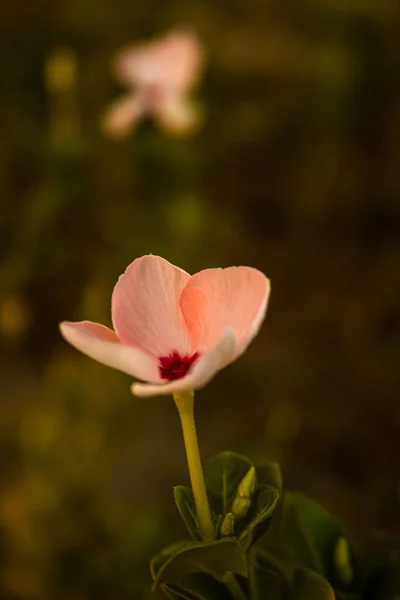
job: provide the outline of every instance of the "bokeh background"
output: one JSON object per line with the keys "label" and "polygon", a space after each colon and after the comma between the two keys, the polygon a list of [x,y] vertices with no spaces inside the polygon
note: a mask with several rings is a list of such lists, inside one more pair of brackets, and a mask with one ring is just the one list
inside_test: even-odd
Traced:
{"label": "bokeh background", "polygon": [[[192,273],[208,266],[255,265],[271,277],[273,290],[266,324],[246,355],[197,395],[196,411],[203,458],[228,448],[259,458],[265,455],[280,460],[287,484],[315,496],[361,536],[399,534],[400,409],[399,405],[400,305],[400,9],[396,0],[189,0],[154,1],[102,0],[17,0],[0,2],[0,395],[0,598],[7,600],[117,600],[157,598],[150,590],[149,560],[162,546],[185,534],[172,500],[172,485],[188,481],[178,418],[172,399],[135,400],[129,393],[130,378],[99,365],[70,348],[59,336],[58,321],[65,319],[110,322],[110,294],[118,276],[135,257],[148,253],[159,254]],[[208,51],[207,68],[197,96],[207,115],[202,130],[190,139],[169,139],[148,120],[123,142],[106,139],[99,124],[106,106],[122,92],[110,69],[112,56],[123,44],[137,42],[180,25],[194,27]]]}

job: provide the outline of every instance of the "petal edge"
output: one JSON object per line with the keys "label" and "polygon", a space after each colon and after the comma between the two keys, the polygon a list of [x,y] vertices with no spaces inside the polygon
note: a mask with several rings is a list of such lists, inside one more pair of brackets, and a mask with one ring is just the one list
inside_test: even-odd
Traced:
{"label": "petal edge", "polygon": [[182,292],[180,300],[181,307],[192,341],[193,347],[201,352],[205,352],[217,342],[226,326],[231,326],[234,330],[237,342],[236,356],[240,355],[247,347],[258,331],[265,315],[268,302],[270,287],[268,278],[260,271],[251,267],[230,267],[223,269],[210,269],[204,270],[192,276]]}
{"label": "petal edge", "polygon": [[143,349],[156,358],[167,355],[174,350],[184,354],[191,353],[190,337],[179,304],[179,300],[182,290],[190,279],[190,275],[161,257],[153,255],[146,255],[133,261],[119,278],[112,295],[112,318],[115,329],[122,343],[132,344]]}
{"label": "petal edge", "polygon": [[67,322],[65,321],[60,324],[60,331],[65,340],[78,350],[82,352],[91,358],[103,364],[116,369],[143,380],[156,383],[160,380],[157,363],[153,358],[144,351],[136,347],[122,344],[114,331],[100,324],[88,321],[74,322]]}

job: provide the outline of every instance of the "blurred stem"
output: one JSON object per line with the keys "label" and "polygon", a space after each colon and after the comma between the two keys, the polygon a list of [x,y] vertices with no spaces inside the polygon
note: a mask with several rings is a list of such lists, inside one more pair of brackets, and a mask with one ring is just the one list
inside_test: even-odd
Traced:
{"label": "blurred stem", "polygon": [[193,390],[174,394],[174,400],[179,412],[182,428],[191,484],[200,528],[202,534],[205,540],[210,541],[215,538],[213,525],[206,490],[201,462],[194,418],[194,395]]}
{"label": "blurred stem", "polygon": [[56,47],[49,55],[46,60],[45,67],[44,78],[49,100],[49,114],[50,136],[53,142],[57,145],[63,145],[66,141],[70,141],[79,134],[79,109],[77,95],[77,76],[78,68],[77,59],[74,49],[67,47]]}

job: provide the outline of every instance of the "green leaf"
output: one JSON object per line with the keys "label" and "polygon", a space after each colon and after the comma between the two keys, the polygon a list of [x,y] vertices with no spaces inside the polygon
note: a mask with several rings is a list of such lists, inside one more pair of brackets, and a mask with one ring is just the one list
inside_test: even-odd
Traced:
{"label": "green leaf", "polygon": [[180,587],[175,585],[161,584],[161,589],[166,596],[172,600],[207,600],[203,596],[193,593]]}
{"label": "green leaf", "polygon": [[172,600],[231,600],[231,596],[225,586],[206,574],[201,574],[197,573],[184,576],[180,585],[174,584],[164,583],[160,586],[163,592]]}
{"label": "green leaf", "polygon": [[204,472],[205,482],[210,502],[215,513],[224,515],[228,512],[237,492],[238,486],[253,464],[247,457],[231,452],[222,452],[214,457],[205,464]]}
{"label": "green leaf", "polygon": [[268,485],[259,485],[256,490],[250,510],[243,525],[244,526],[239,533],[238,538],[245,551],[262,536],[266,531],[269,525],[269,521],[273,514],[277,505],[279,498],[279,493],[276,489]]}
{"label": "green leaf", "polygon": [[268,531],[259,542],[262,546],[279,559],[293,566],[301,566],[309,568],[326,577],[336,585],[343,585],[335,564],[336,545],[339,539],[345,536],[345,531],[341,524],[316,502],[302,494],[294,492],[285,492],[282,502]]}
{"label": "green leaf", "polygon": [[203,539],[200,533],[200,531],[192,489],[186,486],[176,486],[173,491],[176,504],[180,514],[190,534],[195,541],[200,541]]}
{"label": "green leaf", "polygon": [[290,598],[292,600],[335,600],[334,592],[328,582],[322,577],[314,572],[301,568],[295,570],[292,586],[292,592]]}
{"label": "green leaf", "polygon": [[150,560],[150,569],[153,579],[155,579],[162,566],[185,547],[190,546],[192,542],[189,540],[180,540],[165,548]]}
{"label": "green leaf", "polygon": [[271,486],[277,489],[280,495],[282,494],[283,482],[281,470],[279,465],[276,461],[263,460],[263,463],[257,464],[256,469],[258,482],[261,484],[266,484]]}
{"label": "green leaf", "polygon": [[261,554],[256,549],[251,552],[249,559],[249,580],[250,596],[251,600],[284,600],[289,594],[290,589],[288,580],[278,562],[271,557],[266,553]]}
{"label": "green leaf", "polygon": [[[162,583],[176,584],[180,585],[186,575],[196,573],[206,573],[222,583],[228,571],[243,575],[247,575],[247,567],[244,553],[241,546],[235,539],[226,538],[212,542],[185,543],[181,542],[179,547],[176,543],[164,551],[162,559],[155,557],[151,564],[151,569],[154,580],[153,589]],[[167,560],[163,561],[163,557],[168,556]]]}
{"label": "green leaf", "polygon": [[354,573],[353,558],[345,529],[342,524],[317,502],[305,495],[292,492],[292,506],[296,508],[302,528],[315,551],[319,555],[322,566],[320,574],[325,575],[334,586],[340,589],[346,588],[353,583]]}

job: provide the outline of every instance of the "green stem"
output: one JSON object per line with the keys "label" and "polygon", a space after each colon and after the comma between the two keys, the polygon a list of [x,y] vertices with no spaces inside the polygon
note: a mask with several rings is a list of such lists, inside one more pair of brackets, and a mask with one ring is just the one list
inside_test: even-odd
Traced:
{"label": "green stem", "polygon": [[224,581],[225,584],[232,596],[236,600],[247,600],[247,598],[235,576],[233,572],[227,572]]}
{"label": "green stem", "polygon": [[214,529],[209,506],[201,463],[193,411],[194,403],[194,393],[190,391],[174,394],[174,400],[179,412],[182,428],[191,484],[200,528],[202,534],[205,540],[210,541],[215,539]]}

